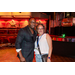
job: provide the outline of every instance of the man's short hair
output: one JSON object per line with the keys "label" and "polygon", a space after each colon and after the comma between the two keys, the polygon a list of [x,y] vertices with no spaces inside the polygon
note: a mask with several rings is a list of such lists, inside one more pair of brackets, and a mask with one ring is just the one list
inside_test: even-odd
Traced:
{"label": "man's short hair", "polygon": [[35,21],[37,20],[33,17],[31,17],[30,19],[29,17],[29,22],[31,18],[32,20],[32,18],[36,20]]}

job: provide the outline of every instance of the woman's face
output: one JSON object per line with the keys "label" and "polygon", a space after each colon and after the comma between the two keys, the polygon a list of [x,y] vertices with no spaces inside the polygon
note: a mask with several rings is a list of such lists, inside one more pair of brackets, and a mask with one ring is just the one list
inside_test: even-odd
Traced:
{"label": "woman's face", "polygon": [[39,25],[37,29],[38,34],[41,35],[44,33],[44,29],[42,25]]}

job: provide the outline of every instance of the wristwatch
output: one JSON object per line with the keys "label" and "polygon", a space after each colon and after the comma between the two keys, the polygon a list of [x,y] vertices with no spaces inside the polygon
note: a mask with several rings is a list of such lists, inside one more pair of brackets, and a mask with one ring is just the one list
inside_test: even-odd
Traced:
{"label": "wristwatch", "polygon": [[50,57],[46,57],[49,59],[50,59]]}

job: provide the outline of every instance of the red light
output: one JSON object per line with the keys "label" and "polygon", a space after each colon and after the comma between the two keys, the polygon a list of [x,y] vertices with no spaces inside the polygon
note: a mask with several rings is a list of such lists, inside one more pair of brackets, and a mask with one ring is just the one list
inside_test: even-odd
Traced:
{"label": "red light", "polygon": [[62,38],[58,38],[58,41],[62,41]]}
{"label": "red light", "polygon": [[6,24],[11,24],[9,22]]}
{"label": "red light", "polygon": [[6,23],[1,23],[4,24]]}
{"label": "red light", "polygon": [[24,20],[27,21],[28,21],[28,19]]}
{"label": "red light", "polygon": [[5,20],[0,20],[0,21],[4,21]]}
{"label": "red light", "polygon": [[72,27],[72,22],[71,25]]}
{"label": "red light", "polygon": [[56,41],[56,38],[54,38],[54,41]]}
{"label": "red light", "polygon": [[40,22],[44,24],[46,24],[46,21],[43,19],[37,19],[36,22]]}
{"label": "red light", "polygon": [[22,24],[24,23],[19,23]]}
{"label": "red light", "polygon": [[17,21],[19,20],[14,20],[14,19],[12,20]]}
{"label": "red light", "polygon": [[27,19],[23,20],[20,21],[30,21]]}

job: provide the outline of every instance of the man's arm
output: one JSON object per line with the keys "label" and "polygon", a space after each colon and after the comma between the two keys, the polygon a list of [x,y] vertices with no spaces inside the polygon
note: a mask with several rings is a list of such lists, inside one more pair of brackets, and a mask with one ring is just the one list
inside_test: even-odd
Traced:
{"label": "man's arm", "polygon": [[23,41],[24,37],[24,33],[22,29],[20,29],[17,36],[15,45],[16,47],[16,51],[18,52],[20,59],[20,61],[25,61],[25,59],[22,54],[21,51],[21,42]]}
{"label": "man's arm", "polygon": [[17,53],[19,53],[20,60],[21,62],[25,62],[26,61],[21,52],[21,50]]}

